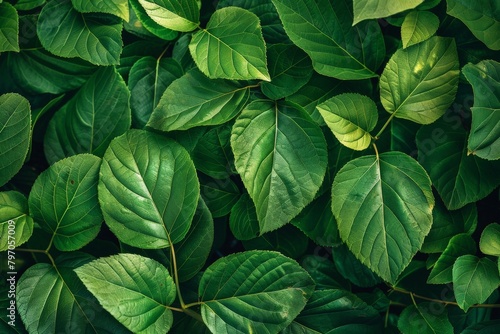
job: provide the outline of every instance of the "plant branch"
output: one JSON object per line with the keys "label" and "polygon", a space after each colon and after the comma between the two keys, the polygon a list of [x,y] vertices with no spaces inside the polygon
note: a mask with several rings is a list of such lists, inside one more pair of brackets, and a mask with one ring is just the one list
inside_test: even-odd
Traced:
{"label": "plant branch", "polygon": [[31,249],[21,248],[16,248],[16,250],[22,252],[39,253],[45,254],[49,259],[51,263],[54,267],[56,267],[54,259],[48,251],[48,249],[46,250]]}
{"label": "plant branch", "polygon": [[380,130],[373,138],[376,140],[378,140],[380,136],[392,120],[395,117],[396,113],[397,112],[393,112],[386,122]]}

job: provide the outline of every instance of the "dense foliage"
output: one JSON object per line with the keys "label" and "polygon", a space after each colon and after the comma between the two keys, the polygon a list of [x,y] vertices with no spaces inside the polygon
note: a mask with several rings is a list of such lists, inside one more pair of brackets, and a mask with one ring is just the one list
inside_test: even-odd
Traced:
{"label": "dense foliage", "polygon": [[0,249],[1,253],[0,326],[1,333],[376,333],[499,333],[500,235],[499,215],[500,151],[500,3],[496,0],[219,0],[0,0]]}

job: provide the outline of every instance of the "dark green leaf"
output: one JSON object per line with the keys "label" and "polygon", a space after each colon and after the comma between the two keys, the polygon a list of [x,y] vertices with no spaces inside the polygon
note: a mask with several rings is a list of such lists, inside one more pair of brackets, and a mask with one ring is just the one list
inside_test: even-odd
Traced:
{"label": "dark green leaf", "polygon": [[230,178],[222,179],[215,179],[202,175],[199,176],[200,182],[200,192],[203,199],[214,217],[221,217],[227,215],[239,198],[240,192],[237,186]]}
{"label": "dark green leaf", "polygon": [[396,151],[400,151],[414,157],[417,155],[417,149],[415,141],[416,132],[419,130],[420,126],[419,124],[403,119],[393,118],[390,124],[391,133],[390,134],[390,146],[391,150]]}
{"label": "dark green leaf", "polygon": [[197,28],[199,24],[200,12],[200,0],[185,0],[181,1],[167,0],[137,0],[150,18],[158,24],[163,27],[177,31],[188,32]]}
{"label": "dark green leaf", "polygon": [[22,194],[15,191],[9,191],[5,192],[0,192],[0,251],[4,251],[8,249],[12,250],[26,242],[32,236],[34,224],[33,219],[28,213],[28,199]]}
{"label": "dark green leaf", "polygon": [[398,321],[398,327],[403,334],[433,334],[437,333],[446,334],[453,334],[454,330],[452,325],[448,319],[447,309],[443,309],[440,313],[435,311],[433,303],[428,302],[424,302],[416,305],[410,305],[403,310]]}
{"label": "dark green leaf", "polygon": [[229,224],[231,231],[235,237],[239,240],[247,240],[255,238],[259,235],[259,223],[257,217],[255,206],[250,197],[247,193],[243,193],[240,197],[237,203],[233,205],[230,216],[229,220]]}
{"label": "dark green leaf", "polygon": [[5,2],[6,3],[0,3],[0,52],[10,51],[20,52],[19,43],[19,19],[18,14],[16,8],[10,4]]}
{"label": "dark green leaf", "polygon": [[38,7],[44,4],[45,4],[46,0],[18,0],[15,5],[14,5],[16,9],[21,10],[30,10]]}
{"label": "dark green leaf", "polygon": [[486,321],[477,323],[471,326],[467,327],[461,334],[497,334],[500,329],[500,320],[492,320],[490,321]]}
{"label": "dark green leaf", "polygon": [[[316,290],[327,289],[338,289],[350,291],[351,287],[350,282],[341,275],[337,270],[333,262],[323,255],[321,255],[321,249],[318,247],[315,251],[315,255],[305,255],[301,261],[301,265],[311,276],[315,282],[316,286]],[[326,254],[327,249],[325,248],[323,250]]]}
{"label": "dark green leaf", "polygon": [[341,275],[357,286],[362,287],[372,287],[382,282],[381,278],[378,276],[365,265],[358,260],[345,244],[342,244],[331,249],[335,266]]}
{"label": "dark green leaf", "polygon": [[[121,55],[120,61],[120,65],[117,66],[117,70],[124,79],[128,79],[129,72],[133,65],[142,58],[146,56],[152,56],[156,58],[161,58],[161,54],[162,54],[166,47],[165,42],[139,40],[131,43],[125,46]],[[129,0],[131,5],[132,2],[138,0]]]}
{"label": "dark green leaf", "polygon": [[480,242],[479,244],[481,252],[487,255],[500,256],[500,225],[497,223],[488,224],[481,234]]}
{"label": "dark green leaf", "polygon": [[401,1],[379,0],[353,0],[354,14],[354,20],[353,25],[355,25],[361,21],[369,19],[374,19],[385,18],[393,15],[416,7],[424,2],[424,0],[409,0]]}
{"label": "dark green leaf", "polygon": [[439,19],[434,13],[427,11],[422,11],[416,10],[412,11],[406,15],[401,28],[401,32],[403,48],[406,48],[412,45],[417,44],[428,39],[435,34],[439,26]]}
{"label": "dark green leaf", "polygon": [[172,40],[176,38],[178,34],[177,32],[162,26],[156,22],[149,16],[144,8],[140,3],[139,0],[129,0],[129,3],[140,22],[143,26],[148,31],[156,36],[165,40]]}
{"label": "dark green leaf", "polygon": [[78,11],[82,13],[106,13],[115,15],[121,18],[126,21],[130,20],[129,19],[129,11],[128,0],[71,0],[74,8]]}

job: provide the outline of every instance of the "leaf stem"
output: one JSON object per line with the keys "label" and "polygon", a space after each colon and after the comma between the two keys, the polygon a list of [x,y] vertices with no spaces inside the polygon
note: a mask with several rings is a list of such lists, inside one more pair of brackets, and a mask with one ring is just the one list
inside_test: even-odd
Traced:
{"label": "leaf stem", "polygon": [[39,253],[45,254],[49,259],[51,263],[54,267],[56,267],[54,259],[48,251],[48,249],[46,250],[31,249],[21,248],[16,248],[16,250],[22,252]]}
{"label": "leaf stem", "polygon": [[376,157],[378,161],[379,159],[379,155],[377,147],[375,143],[372,144],[375,151]]}
{"label": "leaf stem", "polygon": [[392,120],[395,117],[396,113],[397,112],[393,112],[386,122],[380,130],[373,138],[376,140],[378,140],[380,136]]}

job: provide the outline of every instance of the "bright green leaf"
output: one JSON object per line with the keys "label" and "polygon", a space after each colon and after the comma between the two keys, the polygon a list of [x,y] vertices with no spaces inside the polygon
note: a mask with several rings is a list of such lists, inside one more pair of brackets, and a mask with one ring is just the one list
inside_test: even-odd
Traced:
{"label": "bright green leaf", "polygon": [[447,14],[457,18],[465,24],[475,36],[489,48],[493,50],[500,50],[500,40],[498,36],[500,29],[500,5],[497,0],[474,1],[462,0],[447,0]]}
{"label": "bright green leaf", "polygon": [[257,216],[255,206],[250,197],[247,193],[244,193],[239,199],[237,203],[233,205],[229,219],[229,226],[234,236],[239,240],[248,240],[257,237],[259,234],[259,224]]}
{"label": "bright green leaf", "polygon": [[276,252],[260,251],[249,251],[227,256],[216,261],[205,271],[199,286],[199,295],[201,299],[201,313],[205,323],[213,333],[221,334],[238,332],[245,333],[276,333],[288,325],[301,311],[314,290],[314,283],[306,271],[294,261]]}
{"label": "bright green leaf", "polygon": [[459,65],[457,52],[454,40],[450,38],[438,37],[433,37],[425,41],[407,48],[397,50],[387,64],[380,78],[380,96],[382,104],[387,111],[397,117],[407,119],[422,124],[428,124],[433,122],[443,115],[447,109],[454,101],[458,86],[459,72]]}
{"label": "bright green leaf", "polygon": [[134,13],[138,18],[141,25],[148,31],[154,35],[165,40],[171,40],[175,39],[179,34],[175,31],[164,27],[159,24],[150,17],[144,8],[140,3],[139,0],[129,0],[129,3]]}
{"label": "bright green leaf", "polygon": [[8,93],[0,96],[0,144],[2,149],[0,151],[0,187],[8,182],[21,168],[27,155],[30,146],[31,136],[31,114],[30,105],[27,99],[16,93]]}
{"label": "bright green leaf", "polygon": [[4,251],[8,249],[13,250],[27,241],[32,236],[34,225],[33,218],[28,213],[28,200],[24,195],[16,191],[9,191],[5,192],[0,192],[0,251]]}
{"label": "bright green leaf", "polygon": [[82,14],[76,11],[72,6],[71,2],[66,0],[54,0],[47,3],[43,8],[38,18],[37,33],[40,40],[44,48],[55,55],[63,57],[78,57],[97,65],[109,65],[118,64],[122,46],[121,32],[122,28],[122,24],[116,17],[105,17],[99,14]]}
{"label": "bright green leaf", "polygon": [[385,46],[379,25],[375,22],[367,22],[351,27],[353,17],[351,0],[344,0],[336,1],[335,5],[329,0],[271,0],[276,7],[285,29],[292,42],[305,51],[312,60],[314,69],[321,74],[344,80],[357,80],[378,76],[375,72],[384,60]]}
{"label": "bright green leaf", "polygon": [[[44,4],[45,4],[46,0],[18,0],[14,6],[17,10],[30,10],[38,7]],[[0,3],[2,2],[1,0]]]}
{"label": "bright green leaf", "polygon": [[468,148],[471,153],[488,160],[496,160],[500,159],[500,63],[492,60],[484,60],[476,65],[468,64],[463,67],[463,73],[472,86],[474,93],[474,105],[471,109],[472,113],[472,119],[471,132],[469,135]]}
{"label": "bright green leaf", "polygon": [[49,123],[44,140],[44,150],[49,163],[53,163],[65,157],[81,153],[91,153],[98,156],[102,156],[113,138],[124,133],[130,127],[131,119],[129,102],[130,94],[125,83],[122,78],[113,67],[102,67],[83,85],[76,95],[55,114]]}
{"label": "bright green leaf", "polygon": [[227,7],[218,10],[212,15],[205,29],[201,30],[194,34],[189,47],[190,52],[200,70],[210,78],[219,78],[236,80],[259,79],[267,81],[271,81],[266,62],[266,49],[259,20],[255,14],[238,7]]}
{"label": "bright green leaf", "polygon": [[340,235],[357,258],[385,280],[389,282],[394,282],[420,248],[432,224],[432,211],[434,204],[430,180],[426,172],[415,160],[400,152],[387,152],[377,156],[364,156],[348,162],[336,175],[332,189],[332,209],[338,224]]}
{"label": "bright green leaf", "polygon": [[261,233],[274,230],[289,222],[293,218],[308,204],[312,201],[322,182],[325,174],[327,162],[326,143],[320,128],[300,107],[287,104],[279,104],[269,101],[255,101],[246,106],[236,121],[232,131],[231,144],[235,157],[235,166],[242,178],[243,182],[255,204]]}
{"label": "bright green leaf", "polygon": [[20,52],[19,43],[19,17],[16,8],[9,3],[0,3],[0,52],[10,51]]}
{"label": "bright green leaf", "polygon": [[363,150],[369,147],[372,138],[369,132],[375,128],[378,118],[377,105],[369,97],[357,94],[345,93],[334,97],[318,105],[317,108],[328,126],[332,131],[336,138],[344,145],[354,150]]}
{"label": "bright green leaf", "polygon": [[488,258],[479,258],[473,255],[463,255],[457,259],[453,267],[453,286],[455,297],[460,308],[466,312],[473,305],[479,303],[483,303],[498,287],[500,283],[500,277],[497,265],[493,261]]}
{"label": "bright green leaf", "polygon": [[140,4],[145,10],[145,11],[150,18],[161,26],[175,31],[188,32],[197,28],[199,24],[200,14],[199,0],[185,0],[181,1],[169,0],[138,0]]}
{"label": "bright green leaf", "polygon": [[129,19],[129,11],[128,0],[71,0],[74,8],[78,11],[82,13],[106,13],[115,15],[121,18],[126,21],[130,20]]}
{"label": "bright green leaf", "polygon": [[411,9],[413,9],[425,1],[423,0],[408,0],[402,1],[380,0],[353,0],[354,18],[353,25],[357,24],[361,21],[369,19],[376,19],[385,18],[404,11]]}
{"label": "bright green leaf", "polygon": [[410,305],[403,310],[398,321],[398,327],[403,334],[434,334],[438,333],[445,334],[454,334],[454,329],[448,318],[448,314],[447,309],[443,309],[438,312],[434,309],[435,305],[429,302],[425,302],[415,305]]}
{"label": "bright green leaf", "polygon": [[130,130],[123,135],[114,139],[110,145],[104,156],[100,172],[99,185],[99,199],[106,223],[121,241],[133,246],[143,248],[165,248],[182,240],[188,232],[197,206],[199,195],[199,185],[194,165],[187,152],[181,145],[172,140],[159,135],[140,130]]}
{"label": "bright green leaf", "polygon": [[165,91],[162,96],[147,125],[153,128],[164,131],[181,130],[185,130],[196,126],[207,125],[217,125],[228,121],[236,116],[241,110],[249,97],[249,88],[241,83],[218,79],[217,80],[209,79],[197,69],[192,69],[183,76],[172,83]]}
{"label": "bright green leaf", "polygon": [[479,244],[481,252],[487,255],[500,256],[500,225],[497,223],[493,223],[486,226],[481,235],[480,242]]}
{"label": "bright green leaf", "polygon": [[223,179],[215,179],[201,174],[199,175],[200,185],[200,193],[206,204],[214,217],[222,217],[228,214],[235,203],[238,201],[240,193],[238,186],[229,178]]}
{"label": "bright green leaf", "polygon": [[407,14],[403,22],[401,29],[401,34],[402,38],[403,48],[419,43],[428,39],[435,34],[439,26],[439,19],[436,15],[431,12],[427,11],[421,11],[415,10]]}
{"label": "bright green leaf", "polygon": [[97,189],[98,175],[101,162],[101,158],[88,154],[80,154],[59,161],[40,174],[34,184],[29,197],[29,204],[30,214],[37,223],[47,232],[53,234],[53,242],[57,249],[64,251],[76,250],[86,245],[96,237],[100,229],[103,218],[99,205],[97,195]]}
{"label": "bright green leaf", "polygon": [[154,260],[133,254],[120,254],[110,257],[97,259],[80,267],[75,270],[76,274],[104,308],[114,316],[117,320],[134,333],[156,333],[168,331],[172,325],[173,321],[172,311],[168,308],[176,298],[176,288],[174,282],[167,269],[162,265]]}

